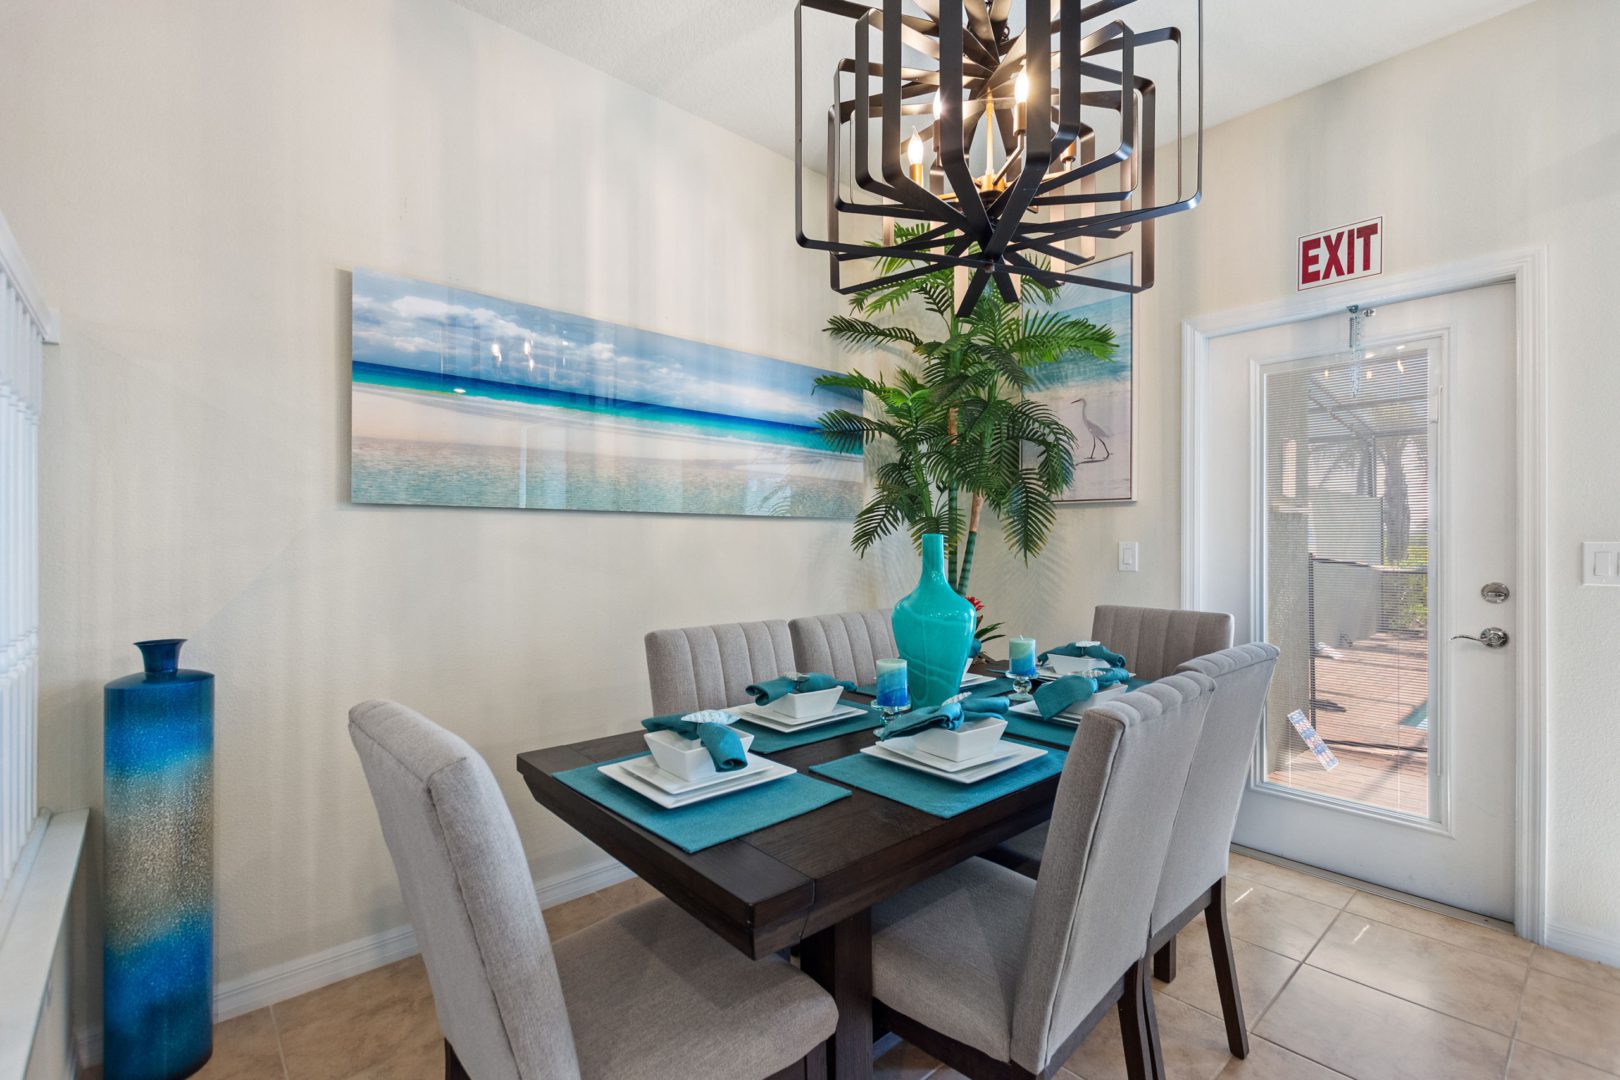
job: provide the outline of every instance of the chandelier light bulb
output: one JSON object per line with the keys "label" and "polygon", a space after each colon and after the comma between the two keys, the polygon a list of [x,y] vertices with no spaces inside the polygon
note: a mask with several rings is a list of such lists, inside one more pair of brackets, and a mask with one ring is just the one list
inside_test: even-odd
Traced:
{"label": "chandelier light bulb", "polygon": [[500,346],[498,343],[492,343],[491,348],[491,353],[496,363],[500,364],[502,360],[502,354]]}
{"label": "chandelier light bulb", "polygon": [[1017,77],[1014,86],[1014,94],[1015,102],[1019,104],[1023,104],[1027,102],[1029,94],[1029,81],[1026,73],[1021,71]]}
{"label": "chandelier light bulb", "polygon": [[913,166],[920,166],[924,159],[924,147],[923,142],[919,134],[914,131],[908,143],[907,155],[909,163]]}

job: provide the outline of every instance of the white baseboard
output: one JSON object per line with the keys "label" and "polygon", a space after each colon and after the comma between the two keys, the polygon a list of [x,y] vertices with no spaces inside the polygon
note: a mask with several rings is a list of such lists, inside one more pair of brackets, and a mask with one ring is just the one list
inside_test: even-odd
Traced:
{"label": "white baseboard", "polygon": [[1562,925],[1555,922],[1548,922],[1546,929],[1545,947],[1564,953],[1610,965],[1620,967],[1620,941]]}
{"label": "white baseboard", "polygon": [[[416,954],[418,950],[413,929],[408,924],[369,935],[218,984],[215,989],[214,1008],[216,1022],[227,1020],[366,972]],[[584,896],[634,876],[620,862],[609,860],[573,874],[534,882],[542,909]],[[99,1027],[78,1032],[78,1064],[84,1068],[101,1062],[101,1032]]]}

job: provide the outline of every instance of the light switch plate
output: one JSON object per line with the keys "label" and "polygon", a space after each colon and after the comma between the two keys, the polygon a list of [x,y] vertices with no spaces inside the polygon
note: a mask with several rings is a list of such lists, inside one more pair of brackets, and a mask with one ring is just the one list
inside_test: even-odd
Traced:
{"label": "light switch plate", "polygon": [[1124,572],[1139,572],[1139,553],[1138,542],[1132,541],[1121,541],[1118,547],[1118,570]]}
{"label": "light switch plate", "polygon": [[1583,543],[1583,584],[1595,585],[1620,586],[1620,541],[1601,542],[1589,541]]}

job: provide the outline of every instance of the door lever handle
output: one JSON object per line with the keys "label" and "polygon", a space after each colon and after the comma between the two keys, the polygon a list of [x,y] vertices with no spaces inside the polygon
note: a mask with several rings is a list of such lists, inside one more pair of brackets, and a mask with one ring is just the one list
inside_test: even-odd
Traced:
{"label": "door lever handle", "polygon": [[1454,635],[1450,640],[1464,640],[1473,641],[1484,645],[1489,648],[1498,649],[1505,647],[1510,642],[1510,636],[1506,631],[1498,627],[1487,627],[1475,635],[1464,634]]}

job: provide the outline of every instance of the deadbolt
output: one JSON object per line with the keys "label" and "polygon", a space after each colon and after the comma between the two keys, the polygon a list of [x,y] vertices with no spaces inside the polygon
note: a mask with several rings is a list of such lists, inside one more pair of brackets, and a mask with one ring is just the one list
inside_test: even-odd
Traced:
{"label": "deadbolt", "polygon": [[1497,604],[1505,602],[1510,596],[1510,589],[1502,582],[1489,582],[1481,588],[1481,595],[1488,603]]}

